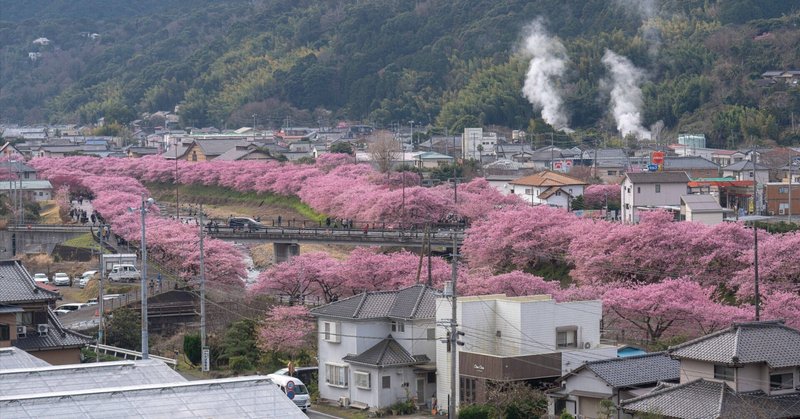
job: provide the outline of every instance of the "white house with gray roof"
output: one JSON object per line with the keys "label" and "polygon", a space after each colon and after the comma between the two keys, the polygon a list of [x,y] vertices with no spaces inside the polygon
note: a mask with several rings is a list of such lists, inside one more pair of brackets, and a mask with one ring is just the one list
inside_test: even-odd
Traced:
{"label": "white house with gray roof", "polygon": [[561,384],[560,388],[548,392],[548,413],[557,416],[565,412],[588,419],[601,417],[602,412],[601,401],[609,400],[617,404],[621,401],[647,393],[652,390],[661,382],[679,382],[680,363],[664,352],[658,352],[643,355],[592,361],[586,363],[555,381]]}
{"label": "white house with gray roof", "polygon": [[794,418],[800,417],[800,331],[785,326],[782,321],[764,321],[762,322],[737,323],[726,329],[669,348],[667,353],[680,362],[680,383],[676,385],[661,385],[649,393],[621,402],[622,410],[637,416],[654,413],[671,418]]}
{"label": "white house with gray roof", "polygon": [[429,401],[436,391],[435,346],[435,308],[438,291],[422,284],[400,290],[366,292],[313,309],[311,313],[318,319],[319,389],[321,398],[360,408],[378,409],[412,398],[420,405]]}

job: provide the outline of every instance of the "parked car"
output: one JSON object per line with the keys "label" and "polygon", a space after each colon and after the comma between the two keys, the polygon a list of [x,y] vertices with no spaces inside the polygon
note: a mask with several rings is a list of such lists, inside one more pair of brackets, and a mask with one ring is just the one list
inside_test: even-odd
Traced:
{"label": "parked car", "polygon": [[78,310],[87,305],[83,303],[66,303],[68,304],[63,304],[57,307],[54,311],[57,315],[66,314]]}
{"label": "parked car", "polygon": [[61,286],[69,286],[71,281],[67,273],[60,272],[53,275],[53,281],[54,285]]}
{"label": "parked car", "polygon": [[132,264],[122,264],[120,265],[114,265],[111,271],[109,272],[108,277],[109,280],[117,282],[130,282],[137,281],[141,280],[141,274],[136,267]]}
{"label": "parked car", "polygon": [[77,279],[78,284],[80,288],[85,288],[89,281],[94,278],[98,271],[94,270],[90,270],[92,271],[87,271],[83,273],[79,279]]}
{"label": "parked car", "polygon": [[[292,376],[297,378],[304,382],[313,382],[317,380],[318,374],[318,367],[314,366],[308,366],[306,367],[295,367],[295,372]],[[272,373],[275,375],[289,376],[288,368],[283,368]]]}
{"label": "parked car", "polygon": [[35,273],[33,277],[34,281],[38,283],[48,283],[49,279],[47,275],[43,273]]}
{"label": "parked car", "polygon": [[294,394],[290,397],[297,407],[298,407],[305,413],[311,406],[310,395],[305,385],[300,379],[284,375],[270,374],[266,376],[271,379],[281,390],[285,394],[289,395],[288,392],[290,391]]}
{"label": "parked car", "polygon": [[228,225],[230,228],[237,229],[252,231],[264,230],[265,226],[258,221],[251,218],[243,217],[233,217],[228,220]]}

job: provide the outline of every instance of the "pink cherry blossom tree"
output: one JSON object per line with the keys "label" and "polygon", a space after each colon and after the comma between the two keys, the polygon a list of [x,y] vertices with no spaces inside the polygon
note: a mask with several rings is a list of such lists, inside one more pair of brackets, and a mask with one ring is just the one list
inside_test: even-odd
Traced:
{"label": "pink cherry blossom tree", "polygon": [[307,307],[302,305],[294,306],[287,306],[275,305],[268,311],[257,332],[257,338],[258,346],[263,350],[269,352],[294,353],[306,348],[313,341],[315,325]]}

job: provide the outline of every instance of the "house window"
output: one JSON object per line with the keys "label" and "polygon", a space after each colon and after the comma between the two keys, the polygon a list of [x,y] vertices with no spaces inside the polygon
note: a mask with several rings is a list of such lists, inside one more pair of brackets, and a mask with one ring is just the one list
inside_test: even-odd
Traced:
{"label": "house window", "polygon": [[637,194],[640,193],[641,193],[641,187],[637,187]]}
{"label": "house window", "polygon": [[556,196],[561,196],[561,191],[560,190],[556,192]]}
{"label": "house window", "polygon": [[752,172],[748,172],[748,177],[752,178],[753,177],[753,173]]}
{"label": "house window", "polygon": [[10,329],[9,325],[5,324],[0,324],[0,341],[5,341],[10,340]]}
{"label": "house window", "polygon": [[398,332],[402,333],[405,331],[404,326],[404,322],[400,321],[392,321],[391,326],[391,331],[394,332]]}
{"label": "house window", "polygon": [[717,379],[729,381],[734,381],[734,368],[724,365],[714,365],[714,378]]}
{"label": "house window", "polygon": [[33,319],[33,312],[25,312],[21,313],[17,313],[16,316],[16,323],[17,325],[26,326],[31,326],[34,324]]}
{"label": "house window", "polygon": [[390,389],[391,387],[391,376],[382,376],[382,389]]}
{"label": "house window", "polygon": [[354,377],[355,385],[357,388],[369,390],[371,387],[370,378],[370,373],[359,371],[354,372]]}
{"label": "house window", "polygon": [[655,193],[661,193],[661,186],[660,184],[656,184],[655,187]]}
{"label": "house window", "polygon": [[426,331],[426,339],[429,340],[435,340],[435,328],[428,328]]}
{"label": "house window", "polygon": [[770,376],[770,390],[785,390],[794,388],[794,378],[792,372],[786,372],[788,373],[772,374]]}
{"label": "house window", "polygon": [[340,341],[339,327],[340,327],[338,322],[323,322],[323,328],[322,332],[323,340],[332,343],[339,343]]}
{"label": "house window", "polygon": [[331,364],[329,363],[325,365],[326,369],[326,383],[330,386],[346,388],[348,387],[348,366],[344,365],[336,364]]}
{"label": "house window", "polygon": [[556,329],[557,336],[557,349],[572,348],[577,348],[577,326],[570,326],[568,327],[560,327]]}
{"label": "house window", "polygon": [[779,187],[779,193],[782,194],[788,194],[788,187]]}
{"label": "house window", "polygon": [[197,161],[197,156],[196,151],[193,151],[192,153],[191,160],[193,161]]}
{"label": "house window", "polygon": [[617,174],[616,171],[610,170],[608,170],[607,173],[608,176],[615,176]]}
{"label": "house window", "polygon": [[460,378],[460,399],[461,403],[474,403],[476,399],[476,388],[477,380],[468,378]]}
{"label": "house window", "polygon": [[525,190],[525,194],[528,195],[532,195],[533,193],[533,189],[531,188],[526,188]]}
{"label": "house window", "polygon": [[434,372],[428,372],[426,375],[427,380],[426,380],[428,384],[436,383],[436,373]]}

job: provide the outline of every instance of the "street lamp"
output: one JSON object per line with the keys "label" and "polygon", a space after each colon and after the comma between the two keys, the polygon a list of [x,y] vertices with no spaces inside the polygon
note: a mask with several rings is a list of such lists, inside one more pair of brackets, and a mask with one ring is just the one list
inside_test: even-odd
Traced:
{"label": "street lamp", "polygon": [[141,334],[142,360],[149,359],[148,348],[149,340],[148,333],[147,298],[147,259],[146,236],[146,228],[145,217],[149,207],[155,203],[154,198],[146,198],[143,193],[140,208],[129,207],[129,212],[139,211],[141,215],[141,244],[140,246],[142,258],[141,293]]}

